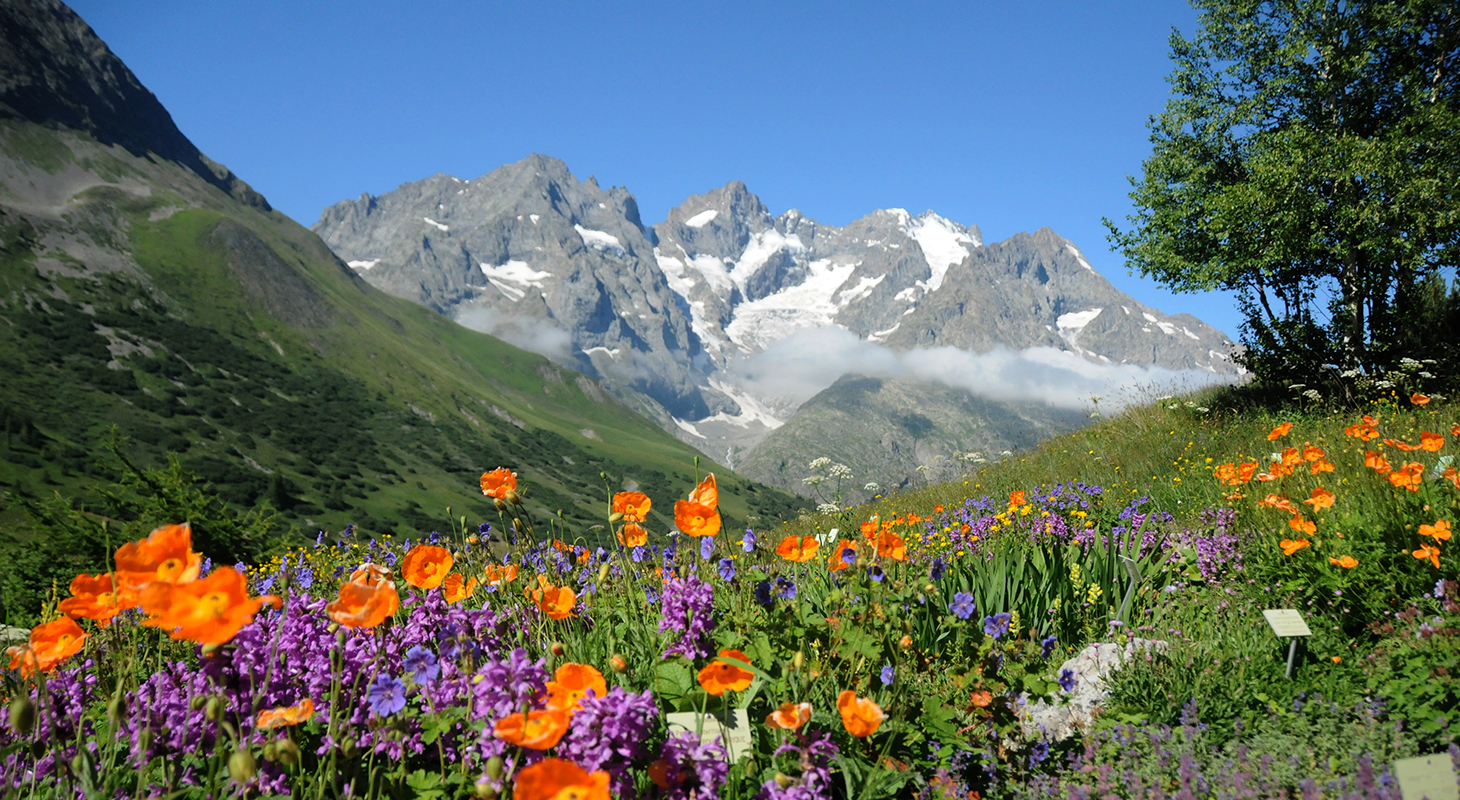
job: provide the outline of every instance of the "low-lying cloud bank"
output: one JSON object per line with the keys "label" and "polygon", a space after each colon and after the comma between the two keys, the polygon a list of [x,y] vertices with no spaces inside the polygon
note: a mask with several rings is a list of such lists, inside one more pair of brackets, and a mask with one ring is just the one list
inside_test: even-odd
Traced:
{"label": "low-lying cloud bank", "polygon": [[737,360],[729,369],[743,386],[758,397],[774,398],[791,405],[799,405],[849,372],[884,378],[936,381],[995,401],[1034,401],[1065,409],[1089,408],[1092,396],[1100,396],[1100,407],[1110,411],[1127,404],[1151,400],[1158,395],[1188,391],[1234,379],[1202,370],[1171,370],[1158,367],[1094,363],[1069,352],[1044,346],[1017,351],[1001,348],[977,354],[948,346],[900,352],[863,340],[844,328],[803,329],[757,354]]}
{"label": "low-lying cloud bank", "polygon": [[553,360],[567,363],[573,354],[573,342],[571,333],[559,327],[552,320],[504,314],[488,307],[478,307],[460,311],[455,317],[455,321],[462,326],[499,338],[523,349],[543,355]]}

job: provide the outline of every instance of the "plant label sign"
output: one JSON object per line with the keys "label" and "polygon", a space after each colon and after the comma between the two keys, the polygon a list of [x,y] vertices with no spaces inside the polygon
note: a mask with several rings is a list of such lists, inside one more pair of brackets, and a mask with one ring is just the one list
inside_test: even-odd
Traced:
{"label": "plant label sign", "polygon": [[694,712],[675,712],[667,715],[668,731],[672,735],[684,732],[698,732],[702,745],[718,739],[726,751],[729,763],[733,764],[739,761],[742,756],[751,752],[754,744],[746,709],[734,709],[728,718],[729,726],[721,716],[713,714],[701,714]]}
{"label": "plant label sign", "polygon": [[1275,635],[1280,638],[1309,637],[1313,634],[1298,610],[1292,609],[1270,609],[1263,612],[1265,618]]}
{"label": "plant label sign", "polygon": [[1395,760],[1393,773],[1398,782],[1403,800],[1420,800],[1425,797],[1431,800],[1460,800],[1460,793],[1451,757],[1448,753]]}

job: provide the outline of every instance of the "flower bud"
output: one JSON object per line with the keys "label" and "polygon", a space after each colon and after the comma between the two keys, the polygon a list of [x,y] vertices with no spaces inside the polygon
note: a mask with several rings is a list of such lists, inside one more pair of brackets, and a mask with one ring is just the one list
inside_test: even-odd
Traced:
{"label": "flower bud", "polygon": [[196,695],[191,698],[189,702],[189,708],[193,711],[198,711],[202,710],[204,705],[209,698],[205,695]]}
{"label": "flower bud", "polygon": [[499,795],[498,791],[485,777],[474,783],[472,790],[472,795],[481,800],[495,800]]}
{"label": "flower bud", "polygon": [[508,489],[505,495],[506,502],[512,505],[521,505],[521,496],[517,493],[515,489]]}
{"label": "flower bud", "polygon": [[240,783],[246,783],[252,780],[257,773],[257,762],[249,749],[235,751],[228,759],[228,770],[231,778]]}
{"label": "flower bud", "polygon": [[274,761],[276,757],[277,747],[275,742],[269,741],[263,746],[262,753],[263,758],[267,761]]}
{"label": "flower bud", "polygon": [[927,583],[923,588],[923,591],[928,594],[934,593],[936,589],[935,585],[931,583]]}
{"label": "flower bud", "polygon": [[553,655],[557,657],[562,657],[567,651],[567,646],[561,642],[556,641],[550,644],[550,650]]}
{"label": "flower bud", "polygon": [[39,759],[46,755],[50,749],[47,742],[38,740],[31,743],[30,750],[33,758]]}
{"label": "flower bud", "polygon": [[128,712],[126,700],[124,696],[119,693],[108,702],[107,709],[108,718],[115,722],[120,720],[126,716]]}
{"label": "flower bud", "polygon": [[794,655],[792,661],[793,670],[800,671],[804,665],[805,659],[804,651],[798,650]]}
{"label": "flower bud", "polygon": [[598,583],[603,583],[608,577],[610,569],[610,565],[606,563],[600,565],[597,578]]}
{"label": "flower bud", "polygon": [[212,696],[207,699],[203,709],[205,718],[217,722],[223,719],[226,708],[222,699],[217,696]]}
{"label": "flower bud", "polygon": [[496,508],[499,512],[507,510],[507,504],[500,498],[493,498],[493,503]]}
{"label": "flower bud", "polygon": [[349,759],[353,759],[359,754],[357,745],[353,738],[348,736],[340,743],[340,750],[342,755]]}
{"label": "flower bud", "polygon": [[614,512],[610,514],[609,519],[610,523],[616,523],[621,522],[624,516],[622,512]]}
{"label": "flower bud", "polygon": [[774,779],[778,786],[783,789],[789,788],[795,783],[795,779],[783,773],[777,772]]}
{"label": "flower bud", "polygon": [[504,771],[504,760],[499,756],[492,756],[487,761],[485,767],[486,775],[495,780],[499,780],[502,776]]}
{"label": "flower bud", "polygon": [[512,527],[516,532],[521,533],[525,530],[521,519],[517,518],[512,518]]}
{"label": "flower bud", "polygon": [[905,650],[911,649],[913,643],[911,637],[908,635],[904,635],[898,642],[899,647]]}
{"label": "flower bud", "polygon": [[275,757],[278,762],[288,766],[293,766],[299,763],[300,757],[300,748],[296,743],[289,739],[285,739],[277,742],[275,748]]}
{"label": "flower bud", "polygon": [[12,730],[22,736],[30,733],[34,726],[36,719],[36,707],[27,694],[23,694],[16,697],[9,706],[9,723]]}
{"label": "flower bud", "polygon": [[615,672],[621,674],[626,672],[628,668],[627,660],[620,654],[614,654],[609,660],[610,667]]}
{"label": "flower bud", "polygon": [[71,774],[84,783],[91,783],[94,779],[94,762],[89,751],[82,747],[70,761]]}

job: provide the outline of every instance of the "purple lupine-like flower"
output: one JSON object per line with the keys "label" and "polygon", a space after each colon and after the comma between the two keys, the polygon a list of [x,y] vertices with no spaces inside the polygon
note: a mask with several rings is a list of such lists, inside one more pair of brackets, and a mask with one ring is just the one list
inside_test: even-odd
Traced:
{"label": "purple lupine-like flower", "polygon": [[984,617],[984,633],[996,639],[1009,633],[1012,616],[1008,611]]}
{"label": "purple lupine-like flower", "polygon": [[976,606],[972,594],[965,592],[956,592],[949,608],[951,613],[961,620],[966,620],[972,617],[976,612]]}
{"label": "purple lupine-like flower", "polygon": [[679,654],[692,659],[710,655],[714,652],[708,641],[708,632],[714,628],[713,609],[713,587],[700,579],[692,572],[683,578],[673,577],[665,584],[661,610],[662,615],[658,629],[661,633],[670,632],[679,634],[678,638],[663,653],[664,659]]}
{"label": "purple lupine-like flower", "polygon": [[715,541],[713,537],[707,536],[701,538],[699,549],[700,558],[707,560],[713,556],[715,548]]}
{"label": "purple lupine-like flower", "polygon": [[1063,669],[1059,675],[1058,682],[1061,688],[1067,692],[1072,692],[1076,685],[1076,676],[1074,671],[1070,669]]}
{"label": "purple lupine-like flower", "polygon": [[742,547],[743,551],[749,553],[755,551],[756,541],[756,537],[752,529],[747,528],[742,539]]}
{"label": "purple lupine-like flower", "polygon": [[733,559],[727,557],[719,560],[717,570],[722,580],[728,582],[734,579],[736,572]]}
{"label": "purple lupine-like flower", "polygon": [[634,784],[629,768],[646,757],[643,744],[654,737],[658,707],[649,690],[639,694],[627,692],[621,687],[614,687],[602,698],[591,696],[582,699],[580,707],[573,715],[569,731],[557,748],[560,754],[590,771],[604,770],[610,773],[613,793],[620,797],[632,797]]}
{"label": "purple lupine-like flower", "polygon": [[840,754],[837,747],[824,733],[811,733],[805,738],[803,746],[788,742],[777,749],[774,755],[797,754],[796,761],[802,773],[783,787],[778,779],[772,778],[762,785],[760,792],[755,795],[755,800],[830,800],[833,796],[830,764]]}
{"label": "purple lupine-like flower", "polygon": [[369,703],[373,712],[378,716],[389,716],[403,710],[406,704],[405,687],[401,680],[383,672],[378,675],[368,690]]}
{"label": "purple lupine-like flower", "polygon": [[439,675],[441,670],[435,654],[418,644],[411,647],[406,653],[402,663],[404,669],[417,684],[424,684],[436,679]]}
{"label": "purple lupine-like flower", "polygon": [[881,669],[879,677],[884,687],[889,686],[893,683],[895,675],[895,669],[890,665],[884,665]]}
{"label": "purple lupine-like flower", "polygon": [[694,732],[683,732],[666,740],[659,756],[666,763],[665,778],[669,787],[664,796],[670,800],[688,800],[692,797],[705,800],[718,800],[718,792],[722,788],[729,771],[729,767],[724,749],[716,738],[704,744]]}

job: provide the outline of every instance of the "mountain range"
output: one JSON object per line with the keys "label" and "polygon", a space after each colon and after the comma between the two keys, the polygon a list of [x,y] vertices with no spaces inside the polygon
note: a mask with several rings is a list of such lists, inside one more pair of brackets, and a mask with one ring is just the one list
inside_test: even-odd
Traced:
{"label": "mountain range", "polygon": [[[866,371],[859,358],[932,352],[1055,351],[1093,367],[1133,367],[1225,378],[1239,375],[1229,338],[1191,315],[1164,315],[1115,289],[1073,244],[1047,227],[987,245],[977,226],[960,224],[928,211],[915,216],[901,209],[881,209],[841,227],[820,224],[793,209],[776,216],[740,181],[689,198],[656,225],[645,225],[633,195],[624,187],[601,188],[593,177],[581,181],[558,159],[536,154],[471,180],[440,174],[376,196],[365,194],[326,208],[311,229],[367,282],[598,378],[619,397],[706,453],[720,454],[758,479],[793,490],[801,484],[769,454],[808,447],[816,454],[849,431],[827,429],[818,437],[801,421],[795,447],[777,441],[803,404],[842,375]],[[810,391],[765,378],[767,355],[796,346],[815,331],[836,333],[867,347]],[[987,409],[1030,424],[1009,433],[1009,441],[1025,441],[1079,424],[1070,407],[1030,409],[1030,399],[1008,400],[990,375],[987,387],[964,381],[962,409]],[[948,460],[968,444],[955,432],[986,428],[987,414],[970,410],[962,423],[929,431],[922,453]],[[874,456],[878,449],[858,445],[869,476],[908,478],[906,459]],[[906,388],[902,400],[942,403],[942,390],[911,390],[918,376],[883,375]],[[886,438],[893,422],[880,418],[876,425],[857,426],[862,445]],[[930,419],[947,415],[921,406],[906,410]],[[819,359],[815,346],[802,348],[808,361]]]}

